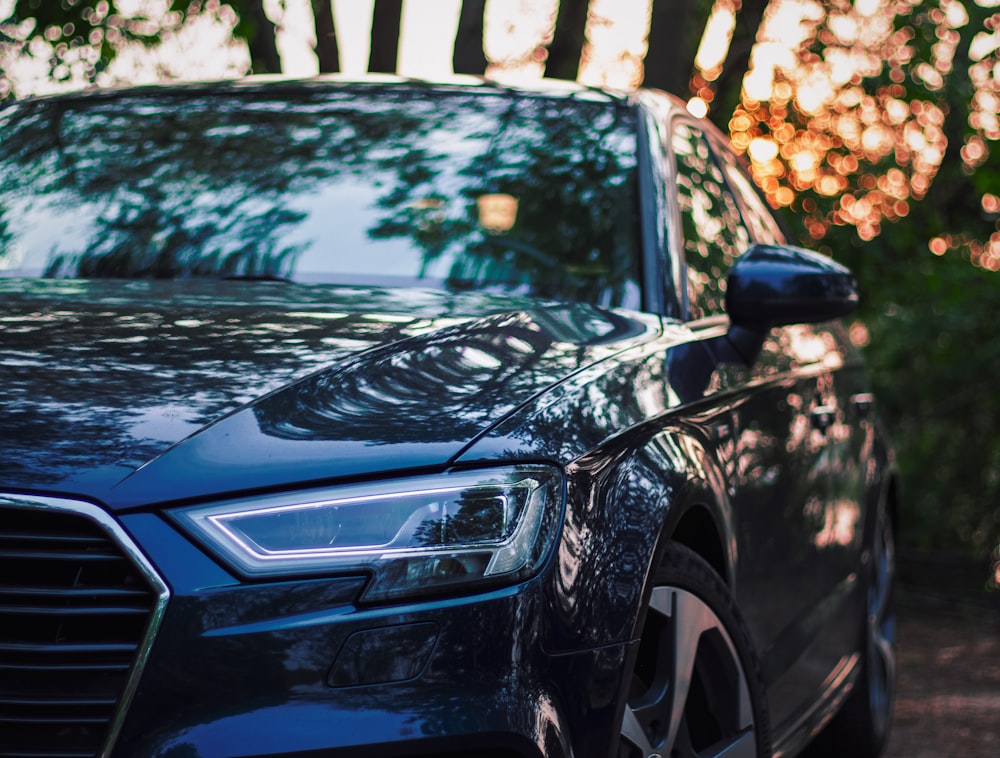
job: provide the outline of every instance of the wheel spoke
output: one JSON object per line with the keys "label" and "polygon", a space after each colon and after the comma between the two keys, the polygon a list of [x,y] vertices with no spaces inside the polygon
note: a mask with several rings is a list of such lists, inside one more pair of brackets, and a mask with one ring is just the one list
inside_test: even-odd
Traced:
{"label": "wheel spoke", "polygon": [[891,717],[896,666],[895,643],[895,624],[892,600],[894,577],[894,544],[892,526],[884,513],[880,512],[876,525],[877,529],[873,546],[873,563],[868,605],[867,697],[865,703],[873,732],[879,735],[884,735]]}
{"label": "wheel spoke", "polygon": [[756,758],[756,736],[752,730],[744,733],[732,742],[711,753],[709,758]]}
{"label": "wheel spoke", "polygon": [[[675,586],[668,582],[654,587],[651,593],[627,703],[622,717],[621,738],[622,755],[640,754],[645,758],[711,756],[715,758],[757,758],[759,748],[768,739],[758,734],[757,709],[752,699],[746,664],[732,636],[727,615],[716,610],[713,603],[727,601],[725,588],[719,583],[701,587],[696,580],[693,587]],[[683,566],[683,555],[673,558]]]}
{"label": "wheel spoke", "polygon": [[665,588],[656,588],[651,599],[651,608],[671,618],[673,628],[672,675],[667,696],[668,701],[666,710],[669,715],[669,729],[662,751],[669,755],[673,749],[679,726],[684,716],[700,639],[705,632],[717,626],[719,622],[713,612],[701,600],[691,593]]}
{"label": "wheel spoke", "polygon": [[652,755],[654,750],[640,722],[632,708],[626,706],[622,727],[622,737],[640,750],[644,757]]}
{"label": "wheel spoke", "polygon": [[879,660],[869,661],[873,665],[877,665],[885,687],[890,687],[895,678],[894,621],[892,617],[891,596],[894,577],[894,546],[891,526],[886,520],[885,516],[881,515],[878,522],[879,531],[875,546],[876,550],[872,594],[869,605],[869,633],[871,642],[870,655]]}
{"label": "wheel spoke", "polygon": [[703,633],[713,625],[714,615],[698,598],[687,593],[675,593],[674,647],[673,651],[674,673],[670,695],[670,726],[665,747],[668,755],[674,744],[678,726],[683,716],[689,693],[700,638]]}
{"label": "wheel spoke", "polygon": [[870,591],[869,606],[868,612],[870,622],[874,624],[879,624],[883,620],[890,609],[889,602],[890,589],[889,578],[885,573],[879,571],[874,579],[873,586]]}

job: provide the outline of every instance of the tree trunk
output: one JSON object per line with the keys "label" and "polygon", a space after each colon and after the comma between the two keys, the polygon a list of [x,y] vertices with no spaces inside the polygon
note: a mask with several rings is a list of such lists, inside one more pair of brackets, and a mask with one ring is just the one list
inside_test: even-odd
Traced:
{"label": "tree trunk", "polygon": [[560,0],[551,43],[548,47],[548,56],[545,63],[544,76],[558,79],[575,80],[578,74],[585,35],[589,6],[589,0]]}
{"label": "tree trunk", "polygon": [[453,55],[453,72],[458,74],[484,75],[488,64],[484,49],[484,24],[485,0],[462,0],[461,8]]}
{"label": "tree trunk", "polygon": [[694,69],[694,60],[711,12],[713,3],[709,0],[653,0],[647,53],[645,59],[644,86],[659,88],[685,98],[690,95],[689,85]]}
{"label": "tree trunk", "polygon": [[728,131],[728,123],[741,99],[743,81],[749,69],[751,52],[756,40],[769,0],[742,0],[741,8],[736,13],[733,37],[722,70],[713,87],[715,95],[710,114],[712,121],[724,131]]}
{"label": "tree trunk", "polygon": [[320,73],[335,73],[340,72],[339,51],[332,9],[332,0],[312,0],[316,40],[315,50],[318,58]]}
{"label": "tree trunk", "polygon": [[396,73],[402,8],[402,0],[375,0],[374,4],[370,54],[368,66],[368,71],[378,73]]}
{"label": "tree trunk", "polygon": [[246,37],[250,55],[252,72],[256,74],[281,73],[281,62],[276,43],[276,26],[265,14],[263,6],[263,0],[253,0],[244,6],[250,15],[250,32]]}

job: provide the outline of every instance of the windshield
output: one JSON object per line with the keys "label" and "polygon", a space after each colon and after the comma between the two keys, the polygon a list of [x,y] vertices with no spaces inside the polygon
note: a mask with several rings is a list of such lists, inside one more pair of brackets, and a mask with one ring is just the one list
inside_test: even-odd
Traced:
{"label": "windshield", "polygon": [[95,278],[242,278],[472,290],[582,301],[611,306],[639,307],[635,131],[632,110],[612,101],[546,97],[497,91],[445,91],[386,85],[377,89],[324,85],[274,86],[123,94],[19,103],[0,111],[0,276]]}

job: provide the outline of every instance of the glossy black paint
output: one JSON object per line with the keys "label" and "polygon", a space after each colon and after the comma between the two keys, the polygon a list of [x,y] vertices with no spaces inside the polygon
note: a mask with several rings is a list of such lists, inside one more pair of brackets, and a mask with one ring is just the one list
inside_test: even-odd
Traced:
{"label": "glossy black paint", "polygon": [[826,321],[848,315],[856,309],[858,300],[856,281],[848,269],[819,254],[798,248],[767,245],[753,245],[738,259],[729,273],[726,296],[727,313],[734,325],[764,327]]}
{"label": "glossy black paint", "polygon": [[[151,558],[163,572],[175,578],[170,608],[119,742],[121,755],[306,755],[311,750],[329,750],[331,754],[425,754],[453,749],[507,748],[521,754],[570,754],[570,737],[608,742],[613,736],[614,709],[627,645],[613,645],[572,655],[548,655],[539,641],[543,626],[539,603],[540,577],[521,586],[472,596],[364,609],[353,604],[364,578],[321,579],[246,586],[229,578],[159,516],[138,513],[124,516],[121,523],[143,544],[150,546]],[[326,677],[356,634],[409,628],[434,626],[438,638],[417,680],[331,689]],[[401,650],[373,645],[362,650],[356,668],[378,667]]]}
{"label": "glossy black paint", "polygon": [[[829,260],[787,247],[756,245],[731,269],[728,317],[686,323],[667,154],[650,137],[653,121],[671,119],[678,105],[652,92],[615,102],[636,111],[644,283],[663,288],[642,297],[650,313],[508,296],[380,287],[313,286],[273,281],[0,280],[0,491],[58,494],[101,504],[118,519],[170,586],[171,598],[112,756],[116,758],[242,756],[430,755],[454,751],[524,756],[603,756],[614,753],[645,600],[663,547],[672,538],[696,550],[720,573],[743,611],[761,659],[778,749],[791,756],[815,733],[853,683],[864,590],[859,582],[875,510],[888,499],[893,475],[891,451],[874,413],[857,400],[871,392],[844,326],[827,320],[849,312],[857,295],[849,273]],[[245,582],[175,525],[168,514],[173,505],[519,461],[556,463],[566,471],[566,498],[558,541],[539,572],[519,585],[396,603],[364,604],[364,574]],[[571,87],[558,97],[586,97]]]}
{"label": "glossy black paint", "polygon": [[617,314],[585,305],[540,304],[486,296],[249,282],[129,282],[125,287],[106,281],[34,281],[23,285],[0,279],[7,314],[18,326],[0,325],[0,394],[9,410],[0,439],[0,473],[7,488],[89,496],[119,508],[388,471],[439,466],[456,455],[481,432],[535,394],[609,355],[656,335],[660,327],[654,319]]}

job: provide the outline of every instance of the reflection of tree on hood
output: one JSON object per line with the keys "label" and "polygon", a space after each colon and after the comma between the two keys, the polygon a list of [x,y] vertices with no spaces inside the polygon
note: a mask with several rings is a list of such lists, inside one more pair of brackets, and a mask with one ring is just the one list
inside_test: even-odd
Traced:
{"label": "reflection of tree on hood", "polygon": [[309,377],[253,406],[258,425],[265,434],[290,440],[375,440],[388,444],[414,441],[447,442],[470,439],[509,413],[540,388],[556,382],[595,358],[587,351],[604,344],[612,344],[640,336],[642,325],[618,314],[586,305],[570,305],[494,314],[392,343],[359,355],[351,361]]}
{"label": "reflection of tree on hood", "polygon": [[518,396],[513,385],[530,384],[537,379],[533,372],[552,343],[551,337],[525,319],[506,315],[485,318],[469,327],[458,326],[372,352],[340,368],[317,374],[265,401],[253,409],[263,432],[283,439],[377,439],[385,442],[467,440],[515,408]]}

